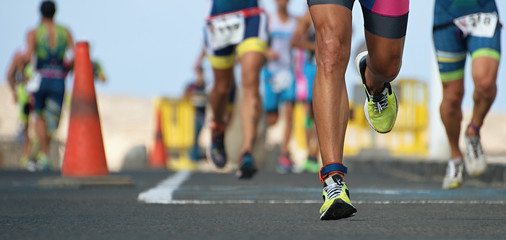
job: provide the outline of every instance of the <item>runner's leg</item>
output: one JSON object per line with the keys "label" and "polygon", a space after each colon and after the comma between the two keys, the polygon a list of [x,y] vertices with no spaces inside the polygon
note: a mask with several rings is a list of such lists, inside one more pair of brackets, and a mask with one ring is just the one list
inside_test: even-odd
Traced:
{"label": "runner's leg", "polygon": [[[499,61],[496,59],[488,57],[480,57],[472,60],[472,74],[475,87],[473,95],[474,104],[471,122],[473,124],[477,127],[481,127],[486,116],[496,96],[497,90],[496,80],[499,65]],[[480,134],[470,127],[467,128],[467,136],[475,136]]]}
{"label": "runner's leg", "polygon": [[384,88],[384,83],[393,81],[400,71],[402,59],[405,37],[397,39],[384,38],[373,34],[365,30],[365,36],[368,50],[367,65],[365,73],[367,85],[371,95],[379,94]]}
{"label": "runner's leg", "polygon": [[461,106],[464,94],[464,87],[463,78],[453,81],[443,82],[443,98],[440,107],[440,113],[442,122],[445,127],[450,147],[450,159],[462,158],[462,153],[459,147],[459,140],[461,127],[462,117],[462,111]]}
{"label": "runner's leg", "polygon": [[316,31],[316,43],[317,68],[313,91],[313,109],[321,152],[323,165],[325,165],[336,162],[342,163],[344,140],[349,112],[349,105],[344,76],[349,58],[350,52],[352,20],[351,10],[341,5],[329,4],[311,5],[310,11]]}
{"label": "runner's leg", "polygon": [[259,78],[260,70],[263,64],[264,58],[263,52],[251,51],[243,54],[240,59],[240,62],[242,70],[241,75],[243,90],[243,99],[241,105],[241,114],[243,137],[243,142],[241,152],[252,152],[257,126],[259,120],[262,108],[262,104],[259,89]]}
{"label": "runner's leg", "polygon": [[226,69],[213,68],[214,77],[215,81],[214,85],[209,95],[209,100],[212,108],[213,116],[215,124],[220,125],[220,126],[225,124],[224,120],[230,91],[234,80],[234,74],[233,67],[225,68]]}

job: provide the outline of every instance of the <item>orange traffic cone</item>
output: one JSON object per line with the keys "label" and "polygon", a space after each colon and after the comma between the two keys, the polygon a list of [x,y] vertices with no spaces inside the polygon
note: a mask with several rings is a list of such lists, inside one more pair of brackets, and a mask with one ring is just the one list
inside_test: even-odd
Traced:
{"label": "orange traffic cone", "polygon": [[89,53],[89,44],[86,42],[77,42],[75,52],[74,75],[75,76],[73,88],[67,139],[62,170],[62,176],[79,177],[109,175],[106,160],[96,99],[93,71]]}
{"label": "orange traffic cone", "polygon": [[158,109],[157,113],[155,136],[155,141],[150,154],[149,162],[151,167],[160,168],[165,168],[166,166],[166,151],[162,133],[161,128],[161,111],[159,110]]}

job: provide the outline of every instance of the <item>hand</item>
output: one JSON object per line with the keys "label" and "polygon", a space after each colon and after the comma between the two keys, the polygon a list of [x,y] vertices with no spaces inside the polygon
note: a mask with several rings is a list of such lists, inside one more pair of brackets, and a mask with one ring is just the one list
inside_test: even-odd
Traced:
{"label": "hand", "polygon": [[279,58],[279,54],[277,52],[269,50],[267,50],[266,53],[266,58],[269,60],[275,60]]}

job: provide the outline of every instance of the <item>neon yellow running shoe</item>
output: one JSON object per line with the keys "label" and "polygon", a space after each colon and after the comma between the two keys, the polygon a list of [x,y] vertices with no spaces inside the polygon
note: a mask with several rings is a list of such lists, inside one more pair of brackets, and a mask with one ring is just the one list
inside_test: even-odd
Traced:
{"label": "neon yellow running shoe", "polygon": [[355,62],[357,69],[360,73],[362,81],[366,94],[366,100],[364,106],[364,112],[367,120],[373,129],[379,133],[387,133],[391,131],[394,126],[396,120],[398,108],[398,103],[396,95],[393,91],[389,82],[385,83],[385,89],[380,93],[375,95],[371,95],[367,87],[365,79],[366,59],[368,52],[366,51],[359,54],[355,60]]}
{"label": "neon yellow running shoe", "polygon": [[324,202],[320,210],[320,220],[335,220],[349,217],[353,216],[357,211],[355,207],[351,203],[349,196],[349,192],[346,184],[339,175],[334,175],[325,179],[323,190],[323,196]]}

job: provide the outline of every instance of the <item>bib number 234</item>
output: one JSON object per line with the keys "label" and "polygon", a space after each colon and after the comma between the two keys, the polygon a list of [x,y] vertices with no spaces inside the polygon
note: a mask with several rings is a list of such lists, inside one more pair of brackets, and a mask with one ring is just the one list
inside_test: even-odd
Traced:
{"label": "bib number 234", "polygon": [[245,29],[245,23],[244,16],[240,13],[233,13],[217,16],[212,18],[208,20],[206,29],[210,44],[212,49],[216,50],[231,45],[239,44],[243,40]]}

